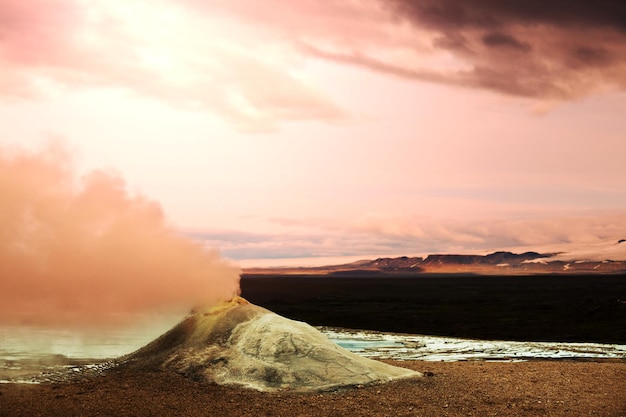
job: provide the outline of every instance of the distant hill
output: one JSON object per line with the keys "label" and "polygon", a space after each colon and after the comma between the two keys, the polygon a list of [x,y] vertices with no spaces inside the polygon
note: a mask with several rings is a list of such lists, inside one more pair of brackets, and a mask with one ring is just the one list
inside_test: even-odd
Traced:
{"label": "distant hill", "polygon": [[[411,257],[379,258],[372,260],[363,260],[347,264],[318,267],[276,268],[252,268],[244,269],[244,273],[251,274],[260,273],[353,275],[360,274],[419,274],[436,273],[502,275],[543,274],[563,274],[582,273],[587,274],[626,273],[626,261],[605,260],[569,259],[561,253],[549,253],[525,252],[520,254],[504,251],[498,251],[485,255],[432,254],[425,257]],[[620,240],[617,244],[623,246],[625,241]]]}

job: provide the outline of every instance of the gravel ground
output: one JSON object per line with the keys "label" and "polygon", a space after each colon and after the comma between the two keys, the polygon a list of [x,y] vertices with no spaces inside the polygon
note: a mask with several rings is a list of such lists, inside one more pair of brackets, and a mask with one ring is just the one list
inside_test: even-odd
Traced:
{"label": "gravel ground", "polygon": [[131,372],[120,369],[111,369],[96,377],[86,374],[73,381],[32,385],[24,384],[0,384],[0,416],[236,416],[497,416],[626,416],[626,361],[588,362],[566,361],[496,362],[453,362],[385,361],[392,364],[424,372],[427,377],[367,387],[358,387],[330,392],[307,394],[284,392],[269,394],[244,389],[225,387],[194,381],[175,374],[163,372]]}

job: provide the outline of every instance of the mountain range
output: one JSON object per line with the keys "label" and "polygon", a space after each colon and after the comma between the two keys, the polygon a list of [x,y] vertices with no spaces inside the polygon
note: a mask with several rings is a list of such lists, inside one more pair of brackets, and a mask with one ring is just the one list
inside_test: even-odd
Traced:
{"label": "mountain range", "polygon": [[[626,254],[626,239],[611,242],[607,249],[602,248],[594,251],[574,251],[570,254],[562,252],[542,253],[531,251],[517,254],[509,251],[498,251],[484,255],[464,254],[436,254],[414,257],[405,256],[397,257],[383,257],[372,260],[362,260],[346,264],[311,267],[257,268],[245,268],[243,273],[322,274],[343,275],[368,274],[419,274],[436,273],[459,274],[509,275],[540,274],[613,274],[626,273],[626,258],[619,255]],[[621,260],[608,258],[616,255],[620,256]]]}

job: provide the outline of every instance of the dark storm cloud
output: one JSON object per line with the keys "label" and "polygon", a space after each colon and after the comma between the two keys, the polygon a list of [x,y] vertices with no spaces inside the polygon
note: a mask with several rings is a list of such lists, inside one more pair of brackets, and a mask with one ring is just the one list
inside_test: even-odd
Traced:
{"label": "dark storm cloud", "polygon": [[494,48],[509,48],[516,49],[522,51],[528,51],[532,48],[527,44],[518,40],[514,37],[505,33],[499,32],[491,32],[486,34],[482,37],[482,41],[486,46]]}
{"label": "dark storm cloud", "polygon": [[455,30],[473,28],[491,29],[506,26],[512,23],[516,23],[528,25],[537,24],[543,24],[582,29],[592,27],[610,28],[621,31],[626,33],[626,2],[619,0],[601,0],[597,1],[581,0],[554,0],[550,1],[540,0],[466,0],[462,1],[452,0],[384,0],[387,4],[401,16],[420,24],[443,30]]}
{"label": "dark storm cloud", "polygon": [[487,0],[467,0],[462,2],[446,0],[385,0],[396,16],[418,28],[426,28],[440,34],[432,46],[453,52],[456,56],[471,64],[472,69],[446,76],[446,82],[493,90],[511,95],[562,100],[576,98],[600,89],[626,90],[626,2],[606,0],[593,2],[589,1]]}
{"label": "dark storm cloud", "polygon": [[[571,100],[600,91],[626,91],[626,2],[605,0],[593,2],[588,1],[488,0],[378,0],[398,28],[398,35],[374,40],[366,38],[354,39],[348,48],[335,46],[330,48],[307,44],[304,50],[315,56],[405,78],[490,90],[509,95],[552,101]],[[448,66],[429,65],[428,55],[449,54],[455,63]],[[406,26],[415,31],[412,40],[406,38]],[[405,51],[413,51],[415,59],[408,59]],[[430,51],[424,48],[425,44],[430,46]]]}
{"label": "dark storm cloud", "polygon": [[573,60],[572,65],[591,66],[597,66],[599,67],[607,65],[611,65],[614,61],[615,57],[611,56],[610,52],[602,47],[579,46],[571,51],[571,56]]}
{"label": "dark storm cloud", "polygon": [[626,89],[626,3],[622,0],[446,0],[380,0],[338,1],[293,0],[288,9],[278,0],[240,0],[229,2],[185,0],[194,9],[212,13],[214,6],[251,26],[258,25],[275,33],[289,44],[300,46],[300,51],[315,57],[343,64],[365,68],[383,74],[414,80],[495,91],[502,94],[531,98],[548,104],[578,98],[601,91],[620,91]]}

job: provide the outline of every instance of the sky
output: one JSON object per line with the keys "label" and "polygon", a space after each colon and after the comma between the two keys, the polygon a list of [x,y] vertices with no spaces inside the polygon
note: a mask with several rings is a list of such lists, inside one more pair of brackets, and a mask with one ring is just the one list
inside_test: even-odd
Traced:
{"label": "sky", "polygon": [[589,245],[626,238],[626,6],[622,1],[450,0],[295,0],[288,3],[271,0],[29,0],[0,0],[0,151],[5,163],[19,157],[39,159],[67,171],[65,180],[50,187],[78,187],[71,199],[92,188],[94,175],[103,175],[127,205],[148,199],[160,214],[158,221],[244,265],[287,258],[368,257]]}

